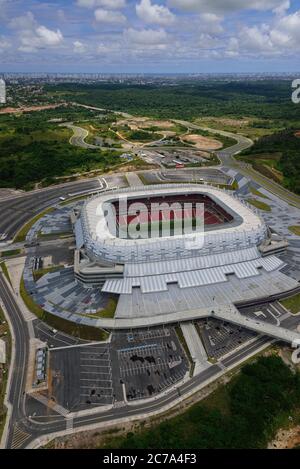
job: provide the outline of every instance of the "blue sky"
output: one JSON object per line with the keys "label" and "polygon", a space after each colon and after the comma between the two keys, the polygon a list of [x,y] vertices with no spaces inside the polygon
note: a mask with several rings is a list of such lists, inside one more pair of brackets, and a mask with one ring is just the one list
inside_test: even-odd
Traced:
{"label": "blue sky", "polygon": [[0,0],[0,71],[40,72],[107,72],[140,73],[144,72],[175,73],[190,72],[194,73],[221,72],[265,72],[300,71],[300,0],[58,0],[54,1],[28,0]]}

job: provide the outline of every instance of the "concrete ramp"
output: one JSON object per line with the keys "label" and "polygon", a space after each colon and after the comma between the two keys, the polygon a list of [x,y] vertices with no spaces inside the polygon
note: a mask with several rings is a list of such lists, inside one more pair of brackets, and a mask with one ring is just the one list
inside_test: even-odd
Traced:
{"label": "concrete ramp", "polygon": [[190,352],[193,361],[195,365],[193,376],[198,374],[210,366],[210,364],[207,359],[207,355],[205,349],[203,345],[200,337],[195,326],[192,322],[185,322],[187,323],[182,323],[180,327],[181,327],[183,335]]}
{"label": "concrete ramp", "polygon": [[139,178],[138,174],[132,172],[128,172],[127,171],[126,176],[129,186],[134,187],[138,186],[142,186],[143,184],[142,180]]}

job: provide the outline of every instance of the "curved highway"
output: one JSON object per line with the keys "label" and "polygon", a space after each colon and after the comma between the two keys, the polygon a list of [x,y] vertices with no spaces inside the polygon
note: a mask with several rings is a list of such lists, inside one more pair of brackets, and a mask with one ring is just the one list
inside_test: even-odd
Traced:
{"label": "curved highway", "polygon": [[283,200],[300,208],[300,196],[296,195],[274,181],[259,173],[252,168],[252,166],[236,159],[235,156],[253,145],[253,141],[250,139],[240,134],[236,134],[229,132],[201,126],[180,120],[176,120],[174,121],[191,129],[207,131],[214,134],[220,135],[234,139],[238,142],[236,145],[215,152],[221,161],[222,166],[231,167],[239,171],[243,175],[253,180],[272,193],[278,196]]}
{"label": "curved highway", "polygon": [[43,210],[59,202],[60,197],[67,197],[69,193],[81,191],[97,189],[99,187],[99,183],[98,179],[92,179],[88,180],[84,180],[72,183],[68,183],[57,186],[53,186],[44,189],[21,194],[17,196],[6,198],[0,202],[0,211],[1,215],[0,220],[0,238],[4,233],[6,236],[5,240],[12,240],[23,225]]}

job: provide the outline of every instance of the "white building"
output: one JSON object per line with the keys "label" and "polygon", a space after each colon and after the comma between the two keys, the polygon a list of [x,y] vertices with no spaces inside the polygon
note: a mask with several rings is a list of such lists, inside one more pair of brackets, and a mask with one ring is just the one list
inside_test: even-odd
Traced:
{"label": "white building", "polygon": [[4,80],[0,78],[0,104],[6,104],[6,84]]}

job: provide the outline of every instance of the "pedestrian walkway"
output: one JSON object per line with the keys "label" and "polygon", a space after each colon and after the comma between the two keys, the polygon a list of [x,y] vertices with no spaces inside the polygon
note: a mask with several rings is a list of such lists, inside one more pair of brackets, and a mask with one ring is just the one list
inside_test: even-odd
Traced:
{"label": "pedestrian walkway", "polygon": [[255,319],[250,318],[243,315],[236,309],[234,305],[230,305],[230,307],[223,308],[221,307],[216,309],[212,315],[213,317],[227,321],[244,327],[254,331],[283,341],[289,343],[294,347],[300,346],[300,333],[295,331],[290,330],[280,326],[276,326],[272,324],[262,321]]}
{"label": "pedestrian walkway", "polygon": [[11,449],[17,449],[22,447],[25,443],[31,436],[31,435],[23,430],[16,424],[14,427],[12,440]]}
{"label": "pedestrian walkway", "polygon": [[[65,417],[69,414],[69,410],[58,404],[55,404],[51,403],[51,409],[55,411],[59,414]],[[39,402],[43,404],[47,407],[49,406],[49,399],[43,395],[39,393],[32,393],[31,396]]]}
{"label": "pedestrian walkway", "polygon": [[203,371],[210,366],[210,364],[207,359],[207,355],[204,347],[195,325],[191,321],[186,323],[182,323],[181,327],[184,338],[189,349],[192,359],[195,364],[193,375],[196,375]]}

